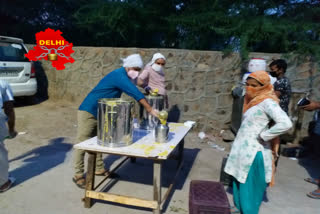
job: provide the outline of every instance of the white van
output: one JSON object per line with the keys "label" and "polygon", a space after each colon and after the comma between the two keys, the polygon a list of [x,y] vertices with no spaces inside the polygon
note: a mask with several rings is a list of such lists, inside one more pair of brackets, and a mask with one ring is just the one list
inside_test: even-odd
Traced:
{"label": "white van", "polygon": [[26,47],[23,43],[22,39],[10,37],[0,36],[0,79],[7,81],[10,85],[12,89],[14,96],[31,96],[36,94],[37,90],[37,84],[35,76],[35,68],[33,62],[31,62],[24,56],[28,51]]}

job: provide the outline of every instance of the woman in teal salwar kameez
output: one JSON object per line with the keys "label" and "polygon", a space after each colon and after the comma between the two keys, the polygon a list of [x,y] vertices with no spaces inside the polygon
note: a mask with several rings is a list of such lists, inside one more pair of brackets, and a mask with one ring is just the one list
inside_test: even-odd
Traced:
{"label": "woman in teal salwar kameez", "polygon": [[[267,72],[263,71],[257,71],[249,75],[246,84],[246,92],[243,110],[243,119],[240,128],[234,141],[232,147],[229,157],[224,170],[234,177],[233,188],[234,204],[242,214],[257,214],[263,198],[267,185],[271,180],[272,172],[272,156],[270,140],[287,131],[292,127],[292,123],[287,115],[281,108],[278,103],[279,101],[274,92],[273,87],[270,83],[270,78]],[[274,121],[274,125],[269,127],[270,121]]]}

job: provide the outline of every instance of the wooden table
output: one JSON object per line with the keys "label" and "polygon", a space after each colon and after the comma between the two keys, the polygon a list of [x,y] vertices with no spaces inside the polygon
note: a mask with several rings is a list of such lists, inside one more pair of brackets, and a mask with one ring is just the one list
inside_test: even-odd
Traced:
{"label": "wooden table", "polygon": [[[92,199],[96,199],[141,207],[153,209],[153,213],[157,214],[161,214],[161,207],[168,197],[172,189],[183,162],[184,138],[191,128],[192,127],[186,126],[182,123],[170,123],[169,126],[170,129],[168,143],[156,143],[152,132],[148,132],[144,130],[136,129],[133,132],[133,144],[125,147],[110,148],[101,146],[97,144],[97,137],[92,138],[75,145],[74,148],[85,150],[89,155],[88,160],[85,195],[84,200],[84,206],[89,209],[92,205]],[[119,168],[123,163],[129,159],[133,160],[138,157],[139,158],[144,158],[153,160],[153,200],[147,199],[135,198],[135,197],[96,191],[99,186],[104,183],[105,180],[109,178],[110,174]],[[94,179],[96,153],[100,153],[120,155],[126,157],[111,170],[109,175],[104,178],[99,184],[95,186]],[[178,154],[176,158],[178,161],[178,165],[176,174],[168,189],[162,199],[161,189],[162,185],[161,180],[161,173],[162,163],[170,157],[174,150],[177,150]]]}

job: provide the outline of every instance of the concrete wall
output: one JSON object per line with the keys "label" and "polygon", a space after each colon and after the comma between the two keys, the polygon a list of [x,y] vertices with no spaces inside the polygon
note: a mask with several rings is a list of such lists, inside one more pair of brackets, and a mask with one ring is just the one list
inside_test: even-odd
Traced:
{"label": "concrete wall", "polygon": [[[155,52],[160,52],[167,57],[167,62],[165,71],[166,77],[166,86],[168,93],[170,106],[175,108],[176,111],[180,111],[180,121],[191,120],[197,121],[197,129],[216,133],[223,129],[227,128],[231,118],[232,102],[231,90],[239,81],[246,64],[241,62],[239,55],[235,53],[227,56],[220,52],[210,51],[199,51],[168,49],[148,49],[126,48],[94,47],[74,47],[75,52],[72,56],[76,61],[72,64],[66,64],[66,70],[58,71],[51,66],[49,61],[41,61],[48,80],[48,92],[50,99],[63,99],[71,101],[79,105],[92,88],[107,74],[113,70],[121,66],[121,58],[133,53],[140,53],[145,63],[147,63]],[[311,62],[310,59],[299,60],[293,56],[288,61],[288,65],[287,75],[290,79],[294,92],[299,93],[295,95],[296,99],[302,97],[303,93],[311,89],[316,99],[320,100],[320,77],[315,63]],[[281,58],[280,54],[251,53],[250,57],[262,57],[266,59],[269,65],[272,58]],[[306,113],[304,119],[303,127],[306,128],[312,114]]]}

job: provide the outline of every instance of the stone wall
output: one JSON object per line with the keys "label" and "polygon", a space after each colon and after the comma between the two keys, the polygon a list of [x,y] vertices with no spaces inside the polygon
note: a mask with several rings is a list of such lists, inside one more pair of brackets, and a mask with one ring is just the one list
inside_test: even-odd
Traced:
{"label": "stone wall", "polygon": [[[160,52],[167,57],[167,62],[165,71],[166,77],[166,86],[168,93],[170,107],[180,114],[180,121],[191,120],[197,121],[197,130],[209,131],[216,133],[223,129],[228,128],[230,122],[232,106],[232,102],[231,89],[238,83],[246,65],[245,63],[241,63],[240,56],[236,53],[224,57],[222,52],[208,51],[178,50],[174,49],[148,49],[126,48],[94,47],[74,47],[75,52],[72,56],[76,61],[72,64],[66,64],[66,70],[58,71],[51,66],[49,61],[41,61],[49,83],[48,91],[50,99],[62,99],[74,102],[75,105],[79,105],[92,88],[107,74],[113,70],[121,66],[121,58],[133,53],[140,53],[145,63],[147,63],[155,52]],[[307,59],[302,62],[295,57],[291,57],[288,61],[288,65],[287,75],[290,79],[294,92],[298,93],[298,97],[302,97],[304,93],[311,89],[316,99],[320,100],[320,81],[320,77],[316,70],[316,64]],[[274,58],[281,58],[280,54],[251,53],[250,57],[261,57],[266,59],[269,63]],[[305,129],[311,117],[312,113],[306,113],[304,119],[303,126]]]}

